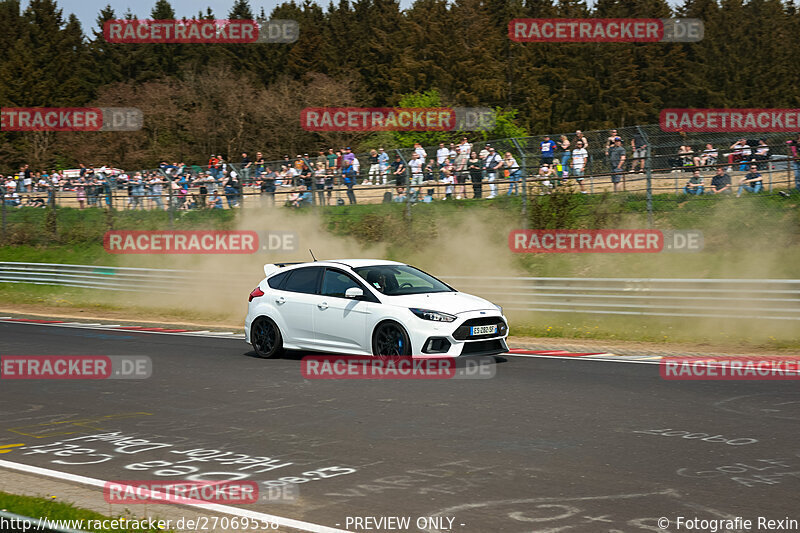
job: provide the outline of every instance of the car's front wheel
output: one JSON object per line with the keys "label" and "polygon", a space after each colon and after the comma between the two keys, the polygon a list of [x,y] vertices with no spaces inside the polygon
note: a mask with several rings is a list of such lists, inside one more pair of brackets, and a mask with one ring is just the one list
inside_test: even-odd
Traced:
{"label": "car's front wheel", "polygon": [[251,343],[258,357],[265,358],[274,358],[279,356],[283,352],[282,337],[279,328],[271,319],[262,316],[255,319],[251,326]]}
{"label": "car's front wheel", "polygon": [[406,356],[411,355],[411,344],[408,335],[403,327],[399,323],[388,321],[378,325],[373,333],[372,342],[372,349],[373,355],[380,356]]}

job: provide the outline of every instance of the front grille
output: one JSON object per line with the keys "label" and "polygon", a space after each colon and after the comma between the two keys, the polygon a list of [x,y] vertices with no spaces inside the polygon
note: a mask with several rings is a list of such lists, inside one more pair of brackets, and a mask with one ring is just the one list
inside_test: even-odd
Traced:
{"label": "front grille", "polygon": [[[455,330],[453,337],[458,340],[472,340],[493,338],[506,335],[507,329],[507,325],[502,318],[496,316],[494,317],[485,317],[469,319]],[[471,326],[481,326],[483,325],[497,325],[497,332],[488,334],[469,336]]]}
{"label": "front grille", "polygon": [[506,351],[503,342],[499,338],[494,340],[488,340],[466,343],[463,348],[461,355],[494,355],[502,353]]}

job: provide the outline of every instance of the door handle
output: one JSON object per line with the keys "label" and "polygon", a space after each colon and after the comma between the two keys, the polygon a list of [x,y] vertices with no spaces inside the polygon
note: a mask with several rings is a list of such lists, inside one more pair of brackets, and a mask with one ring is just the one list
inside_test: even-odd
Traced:
{"label": "door handle", "polygon": [[324,310],[328,308],[328,304],[325,302],[321,302],[323,303],[318,304],[318,308],[322,310]]}
{"label": "door handle", "polygon": [[285,298],[281,296],[281,297],[276,298],[276,303],[281,304],[285,303]]}

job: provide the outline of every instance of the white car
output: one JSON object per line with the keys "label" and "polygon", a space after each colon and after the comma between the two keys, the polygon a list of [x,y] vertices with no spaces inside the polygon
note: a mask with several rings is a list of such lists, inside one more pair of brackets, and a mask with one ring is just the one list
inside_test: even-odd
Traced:
{"label": "white car", "polygon": [[508,325],[500,307],[484,299],[460,292],[423,271],[402,263],[382,260],[354,259],[292,264],[268,264],[263,267],[267,277],[251,292],[245,326],[246,338],[260,357],[276,357],[285,349],[361,355],[492,355],[507,352]]}

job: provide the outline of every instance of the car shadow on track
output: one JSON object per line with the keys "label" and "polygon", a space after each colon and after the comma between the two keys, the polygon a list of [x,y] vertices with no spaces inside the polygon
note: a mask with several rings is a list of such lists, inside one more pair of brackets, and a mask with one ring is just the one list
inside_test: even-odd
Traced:
{"label": "car shadow on track", "polygon": [[[305,356],[355,357],[353,358],[371,357],[373,356],[346,355],[338,354],[334,352],[313,352],[307,351],[285,350],[281,356],[274,358],[276,360],[282,360],[301,361]],[[496,364],[508,362],[508,358],[503,355],[496,355],[492,356],[463,356],[455,359],[458,367],[460,361],[463,365],[468,361],[492,361]],[[261,359],[253,349],[242,354],[244,356],[257,359]]]}

